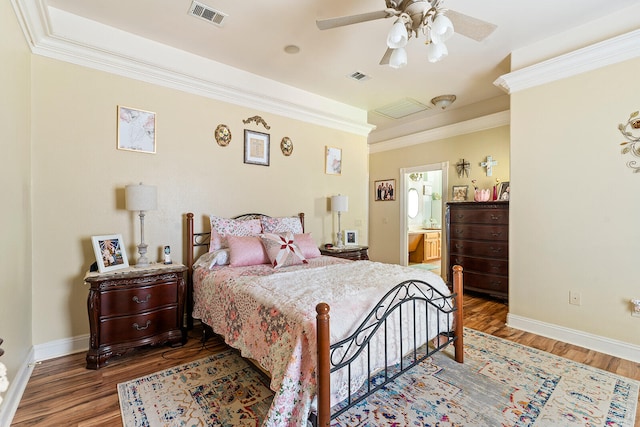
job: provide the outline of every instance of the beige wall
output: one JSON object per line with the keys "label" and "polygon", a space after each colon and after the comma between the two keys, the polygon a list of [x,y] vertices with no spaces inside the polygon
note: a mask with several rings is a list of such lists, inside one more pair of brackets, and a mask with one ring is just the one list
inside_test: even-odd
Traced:
{"label": "beige wall", "polygon": [[[373,195],[374,180],[395,179],[399,183],[401,169],[449,161],[447,194],[443,198],[443,203],[451,198],[451,186],[456,185],[469,185],[469,197],[472,197],[472,180],[476,179],[479,188],[491,188],[497,179],[504,181],[509,180],[509,125],[496,128],[398,149],[374,153],[369,155],[369,166],[370,170],[369,189],[371,196],[369,200],[370,221],[369,225],[370,257],[377,261],[395,263],[400,263],[400,199],[396,196],[396,201],[386,202],[375,202]],[[455,165],[463,158],[471,163],[469,177],[458,178]],[[493,177],[486,177],[486,169],[480,166],[480,162],[485,161],[489,154],[499,163],[493,168]]]}
{"label": "beige wall", "polygon": [[0,281],[0,337],[5,340],[1,347],[6,351],[1,360],[8,368],[9,378],[12,381],[20,366],[27,358],[31,345],[31,251],[30,232],[31,228],[30,211],[30,162],[29,117],[30,95],[29,79],[30,73],[30,53],[9,2],[0,2],[0,111],[0,126],[2,133],[0,140],[0,180],[2,184],[0,194],[1,203],[0,214],[0,270],[2,274]]}
{"label": "beige wall", "polygon": [[[513,94],[511,104],[511,180],[513,195],[510,207],[510,314],[640,345],[640,319],[630,316],[630,298],[639,298],[638,271],[640,200],[638,196],[640,177],[625,165],[632,157],[621,155],[621,143],[624,139],[617,128],[619,123],[626,123],[631,113],[639,110],[640,81],[637,77],[640,59],[635,59]],[[569,291],[582,292],[582,306],[569,305]]]}
{"label": "beige wall", "polygon": [[[305,211],[307,228],[319,243],[331,240],[334,220],[328,209],[327,197],[340,193],[350,195],[349,211],[343,218],[342,227],[359,228],[362,236],[367,236],[367,155],[366,138],[173,90],[38,56],[33,56],[33,230],[35,243],[33,250],[33,343],[37,344],[88,333],[86,305],[87,288],[83,283],[83,276],[94,259],[90,241],[92,235],[122,233],[130,259],[135,262],[140,235],[138,217],[124,209],[124,186],[141,181],[158,186],[158,210],[148,212],[145,221],[145,238],[152,260],[158,259],[160,246],[171,245],[174,260],[181,261],[184,234],[183,219],[186,212],[195,212],[198,225],[207,214],[228,216],[257,211],[273,215],[290,215]],[[157,154],[148,154],[116,150],[116,116],[117,104],[152,111],[157,114]],[[269,133],[271,137],[270,167],[243,164],[243,131],[244,127]],[[341,176],[324,174],[324,150],[326,144],[343,149],[343,172]],[[219,147],[214,140],[213,131],[220,122],[230,127],[234,138],[228,147]],[[284,157],[278,145],[285,135],[295,143],[292,156]],[[254,124],[244,125],[241,120],[260,114],[272,129],[267,130]]]}

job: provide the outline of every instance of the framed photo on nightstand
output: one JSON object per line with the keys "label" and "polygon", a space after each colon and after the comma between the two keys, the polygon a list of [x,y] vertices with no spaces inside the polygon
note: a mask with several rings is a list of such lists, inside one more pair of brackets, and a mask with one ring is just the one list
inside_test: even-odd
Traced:
{"label": "framed photo on nightstand", "polygon": [[124,243],[121,234],[114,234],[112,235],[92,236],[92,242],[97,265],[100,273],[121,269],[128,268],[129,265]]}
{"label": "framed photo on nightstand", "polygon": [[345,230],[344,233],[344,244],[347,246],[357,246],[358,244],[358,237],[357,230]]}

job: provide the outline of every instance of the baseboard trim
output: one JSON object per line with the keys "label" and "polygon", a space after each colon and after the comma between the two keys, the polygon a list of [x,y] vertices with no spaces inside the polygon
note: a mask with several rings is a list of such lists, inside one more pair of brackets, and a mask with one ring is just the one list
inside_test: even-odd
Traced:
{"label": "baseboard trim", "polygon": [[34,347],[34,360],[39,362],[45,360],[77,353],[88,350],[89,334],[57,340],[42,344],[36,345]]}
{"label": "baseboard trim", "polygon": [[507,318],[507,326],[521,330],[568,343],[638,363],[640,363],[640,346],[568,328],[508,313]]}
{"label": "baseboard trim", "polygon": [[3,403],[0,407],[0,426],[10,426],[14,416],[17,410],[23,394],[35,366],[34,360],[34,351],[32,347],[26,359],[20,367],[15,377],[12,379],[6,394],[3,399]]}

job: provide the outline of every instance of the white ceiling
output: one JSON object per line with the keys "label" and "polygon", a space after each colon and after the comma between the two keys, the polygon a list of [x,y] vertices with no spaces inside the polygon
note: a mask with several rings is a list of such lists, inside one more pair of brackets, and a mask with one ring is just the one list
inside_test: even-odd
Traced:
{"label": "white ceiling", "polygon": [[[497,30],[484,41],[478,42],[457,34],[447,42],[449,56],[439,63],[432,64],[427,61],[424,39],[411,39],[407,47],[408,65],[400,70],[377,64],[386,50],[386,37],[393,20],[384,19],[321,31],[316,26],[315,20],[381,10],[385,8],[384,0],[279,0],[263,1],[199,0],[205,4],[228,15],[221,28],[189,15],[190,0],[45,0],[45,4],[203,57],[368,111],[368,122],[378,127],[372,136],[426,120],[432,120],[460,109],[486,105],[485,114],[508,109],[508,96],[492,83],[500,76],[510,71],[510,53],[545,38],[559,34],[600,17],[603,12],[609,14],[633,5],[638,0],[538,0],[534,1],[478,0],[445,0],[445,7],[497,25]],[[408,98],[428,105],[434,96],[450,93],[457,96],[456,102],[444,113],[435,108],[397,120],[388,119],[371,111]],[[346,77],[356,71],[372,77],[365,81],[355,81]],[[284,46],[299,45],[300,53],[286,54]]]}

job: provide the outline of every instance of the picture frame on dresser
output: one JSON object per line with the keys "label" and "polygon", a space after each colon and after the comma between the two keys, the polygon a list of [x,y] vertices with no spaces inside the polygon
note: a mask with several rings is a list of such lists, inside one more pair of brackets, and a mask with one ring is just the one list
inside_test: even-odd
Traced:
{"label": "picture frame on dresser", "polygon": [[344,230],[344,244],[347,246],[358,246],[358,235],[357,230]]}
{"label": "picture frame on dresser", "polygon": [[94,252],[99,273],[109,272],[115,270],[124,269],[129,267],[129,263],[127,257],[125,245],[121,234],[112,234],[108,235],[100,235],[91,237]]}

